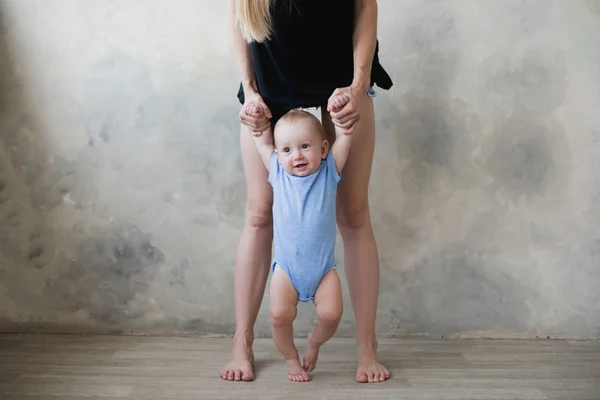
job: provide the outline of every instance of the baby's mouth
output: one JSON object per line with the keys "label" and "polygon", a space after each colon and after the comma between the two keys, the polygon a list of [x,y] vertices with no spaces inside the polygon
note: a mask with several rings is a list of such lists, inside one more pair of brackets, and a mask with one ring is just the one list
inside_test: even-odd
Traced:
{"label": "baby's mouth", "polygon": [[294,168],[299,169],[304,169],[307,165],[307,163],[299,163],[294,166]]}

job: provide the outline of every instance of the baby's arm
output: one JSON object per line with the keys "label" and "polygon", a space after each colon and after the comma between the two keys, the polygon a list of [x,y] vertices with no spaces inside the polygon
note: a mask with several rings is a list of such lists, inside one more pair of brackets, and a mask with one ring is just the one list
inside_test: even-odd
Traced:
{"label": "baby's arm", "polygon": [[[344,134],[344,129],[334,125],[336,135],[336,139],[331,149],[338,174],[341,172],[347,160],[351,144],[352,136]],[[337,111],[343,108],[349,100],[348,96],[344,95],[341,95],[331,100],[333,103],[333,111]]]}
{"label": "baby's arm", "polygon": [[[270,163],[270,158],[274,150],[273,136],[271,124],[268,124],[268,128],[264,131],[260,132],[250,132],[253,134],[255,143],[260,156],[268,172],[269,171]],[[257,103],[252,103],[247,106],[246,111],[249,114],[254,114],[258,117],[262,116],[264,112],[263,108]]]}

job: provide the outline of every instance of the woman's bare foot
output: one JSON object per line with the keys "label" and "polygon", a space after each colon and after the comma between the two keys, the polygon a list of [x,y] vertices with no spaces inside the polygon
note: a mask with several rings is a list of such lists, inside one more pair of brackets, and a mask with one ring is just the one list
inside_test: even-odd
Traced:
{"label": "woman's bare foot", "polygon": [[379,362],[376,349],[371,346],[363,346],[359,347],[358,356],[358,363],[356,380],[361,383],[369,383],[382,382],[389,378],[391,375],[387,368]]}
{"label": "woman's bare foot", "polygon": [[231,360],[227,363],[225,367],[220,370],[220,375],[222,379],[230,381],[251,381],[254,379],[253,370],[253,366],[254,356],[251,347],[251,341],[243,340],[238,341],[236,340],[233,347]]}
{"label": "woman's bare foot", "polygon": [[316,364],[318,357],[320,346],[312,341],[311,338],[312,334],[309,334],[307,341],[305,353],[303,359],[303,367],[306,372],[310,372],[314,370],[316,366]]}
{"label": "woman's bare foot", "polygon": [[293,359],[287,360],[288,370],[288,377],[290,381],[301,382],[306,382],[310,381],[310,377],[303,368],[300,363],[299,359]]}

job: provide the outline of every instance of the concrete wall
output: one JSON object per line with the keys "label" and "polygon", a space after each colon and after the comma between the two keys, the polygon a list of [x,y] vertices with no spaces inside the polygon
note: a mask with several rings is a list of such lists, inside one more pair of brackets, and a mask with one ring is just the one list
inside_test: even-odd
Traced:
{"label": "concrete wall", "polygon": [[[243,221],[245,192],[238,142],[237,69],[230,55],[225,0],[47,0],[0,0],[0,330],[56,332],[158,332],[231,333],[234,324],[232,285],[234,251]],[[378,138],[371,190],[372,216],[380,252],[382,275],[377,331],[382,335],[428,334],[433,336],[552,337],[595,338],[600,336],[600,6],[598,0],[488,0],[380,0],[381,60],[395,80],[394,90],[376,96]],[[314,311],[303,305],[297,325],[299,336],[310,329]],[[346,308],[339,336],[353,334],[353,317],[346,289]],[[269,335],[266,300],[257,324],[257,335]]]}

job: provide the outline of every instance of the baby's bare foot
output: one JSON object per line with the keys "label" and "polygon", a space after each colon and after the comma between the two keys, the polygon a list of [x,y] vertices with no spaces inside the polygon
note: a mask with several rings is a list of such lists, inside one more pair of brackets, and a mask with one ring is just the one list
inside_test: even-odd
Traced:
{"label": "baby's bare foot", "polygon": [[307,341],[305,353],[303,360],[303,367],[306,372],[310,372],[315,369],[318,357],[320,346],[311,340],[312,334],[309,334]]}
{"label": "baby's bare foot", "polygon": [[294,359],[290,360],[287,360],[288,370],[288,377],[290,381],[301,382],[306,382],[310,381],[310,377],[302,367],[300,363],[299,359]]}

